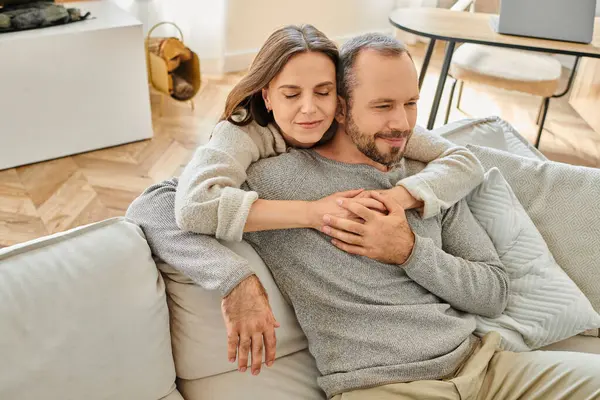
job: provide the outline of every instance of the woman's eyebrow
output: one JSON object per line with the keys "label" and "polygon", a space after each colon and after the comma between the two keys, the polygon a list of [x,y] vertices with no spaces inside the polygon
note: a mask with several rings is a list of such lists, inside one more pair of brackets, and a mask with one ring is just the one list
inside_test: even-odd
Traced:
{"label": "woman's eyebrow", "polygon": [[326,82],[322,82],[316,85],[315,87],[333,86],[333,82],[329,81],[324,81]]}
{"label": "woman's eyebrow", "polygon": [[[285,84],[278,87],[278,89],[300,89],[302,88],[296,85]],[[329,81],[325,81],[318,84],[314,87],[318,88],[326,86],[330,86],[334,85],[333,82]]]}
{"label": "woman's eyebrow", "polygon": [[295,85],[282,85],[277,89],[300,89],[300,87]]}

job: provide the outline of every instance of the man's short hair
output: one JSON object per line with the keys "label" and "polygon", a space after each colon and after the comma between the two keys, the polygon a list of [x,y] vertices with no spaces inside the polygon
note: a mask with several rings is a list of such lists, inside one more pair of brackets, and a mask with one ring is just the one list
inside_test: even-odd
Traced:
{"label": "man's short hair", "polygon": [[406,53],[412,59],[410,54],[402,42],[392,37],[378,33],[367,33],[353,38],[343,44],[340,50],[340,59],[338,64],[337,77],[338,94],[350,104],[352,99],[352,92],[356,84],[356,78],[354,72],[354,68],[356,60],[361,51],[368,49],[372,49],[385,56],[395,57]]}

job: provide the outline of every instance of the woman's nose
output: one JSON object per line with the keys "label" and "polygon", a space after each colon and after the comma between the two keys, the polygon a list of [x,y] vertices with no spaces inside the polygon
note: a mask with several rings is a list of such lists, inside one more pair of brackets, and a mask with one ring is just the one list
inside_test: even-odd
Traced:
{"label": "woman's nose", "polygon": [[307,96],[303,99],[302,103],[301,112],[306,114],[310,114],[316,112],[316,108],[314,100],[311,96]]}

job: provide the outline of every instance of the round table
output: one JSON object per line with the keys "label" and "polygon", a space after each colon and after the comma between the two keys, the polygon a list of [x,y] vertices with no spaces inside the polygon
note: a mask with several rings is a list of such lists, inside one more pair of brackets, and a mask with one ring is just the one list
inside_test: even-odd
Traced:
{"label": "round table", "polygon": [[576,60],[565,91],[552,97],[562,97],[567,93],[571,86],[581,57],[600,58],[600,18],[596,18],[592,44],[585,44],[508,35],[498,34],[492,27],[490,19],[494,15],[481,13],[462,12],[436,8],[405,8],[393,11],[389,17],[390,23],[397,28],[410,33],[431,38],[419,76],[419,88],[421,87],[437,40],[447,41],[447,45],[443,64],[428,121],[427,128],[433,129],[443,91],[456,43],[472,43],[510,48],[575,56]]}

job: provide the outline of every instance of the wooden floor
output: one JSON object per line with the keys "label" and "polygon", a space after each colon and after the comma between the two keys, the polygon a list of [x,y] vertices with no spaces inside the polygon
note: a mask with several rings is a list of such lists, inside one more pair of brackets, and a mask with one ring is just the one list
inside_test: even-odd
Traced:
{"label": "wooden floor", "polygon": [[[160,95],[152,93],[151,97],[154,131],[153,139],[36,164],[0,171],[0,248],[111,217],[123,215],[131,201],[151,184],[179,174],[196,147],[206,141],[222,110],[226,95],[242,74],[238,73],[220,77],[205,77],[202,88],[197,97],[195,111],[185,104],[168,101],[161,107]],[[600,135],[593,132],[569,105],[566,97],[552,102],[540,149],[552,160],[600,168]],[[490,88],[466,85],[460,111],[454,108],[451,114],[451,121],[469,117],[498,115],[510,122],[526,137],[533,141],[537,130],[534,121],[540,102],[539,98]],[[441,63],[443,49],[439,48],[435,53],[422,89],[420,104],[419,125],[426,125]],[[419,67],[425,50],[423,44],[411,49]],[[442,123],[451,82],[449,80],[441,108],[437,125]]]}

